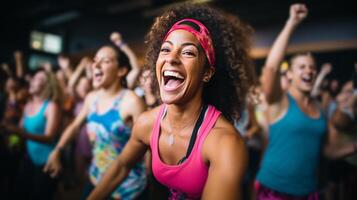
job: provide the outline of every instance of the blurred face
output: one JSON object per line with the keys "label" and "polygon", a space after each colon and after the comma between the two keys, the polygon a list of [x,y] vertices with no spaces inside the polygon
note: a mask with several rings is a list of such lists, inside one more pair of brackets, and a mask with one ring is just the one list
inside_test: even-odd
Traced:
{"label": "blurred face", "polygon": [[6,91],[8,92],[12,92],[17,90],[18,88],[18,84],[15,79],[11,78],[8,78],[6,82]]}
{"label": "blurred face", "polygon": [[291,84],[290,85],[296,89],[302,92],[307,93],[311,92],[317,73],[317,72],[314,59],[311,56],[307,55],[302,55],[295,58],[294,58],[291,64],[291,68],[288,72],[289,79],[291,80]]}
{"label": "blurred face", "polygon": [[330,87],[331,91],[336,92],[338,90],[339,86],[339,82],[338,81],[334,79],[334,80],[331,81],[331,83]]}
{"label": "blurred face", "polygon": [[41,71],[35,74],[30,83],[29,92],[32,96],[33,95],[41,94],[45,88],[47,80],[47,78],[45,72]]}
{"label": "blurred face", "polygon": [[147,70],[143,71],[139,79],[140,87],[146,92],[151,92],[151,85],[152,83],[151,72],[150,70]]}
{"label": "blurred face", "polygon": [[205,61],[205,55],[201,49],[200,44],[193,34],[184,30],[177,30],[170,33],[170,34],[162,44],[156,64],[156,74],[159,85],[160,93],[162,101],[167,104],[174,103],[183,103],[193,98],[193,96],[202,95],[204,69]]}
{"label": "blurred face", "polygon": [[119,64],[117,60],[117,55],[115,51],[115,50],[110,47],[101,47],[103,48],[99,49],[95,56],[94,61],[92,65],[93,87],[96,88],[105,88],[110,86],[113,84],[117,83],[118,79]]}

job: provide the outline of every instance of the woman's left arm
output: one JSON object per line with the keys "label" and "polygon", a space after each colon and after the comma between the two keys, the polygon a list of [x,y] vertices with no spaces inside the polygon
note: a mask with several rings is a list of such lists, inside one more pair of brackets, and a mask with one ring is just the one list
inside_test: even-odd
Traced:
{"label": "woman's left arm", "polygon": [[205,200],[212,199],[217,199],[234,200],[241,199],[241,185],[245,172],[248,160],[247,159],[247,153],[243,139],[240,136],[233,127],[228,129],[224,128],[214,129],[214,132],[210,133],[211,137],[206,139],[203,149],[203,157],[207,158],[209,162],[209,171],[207,181],[201,198]]}

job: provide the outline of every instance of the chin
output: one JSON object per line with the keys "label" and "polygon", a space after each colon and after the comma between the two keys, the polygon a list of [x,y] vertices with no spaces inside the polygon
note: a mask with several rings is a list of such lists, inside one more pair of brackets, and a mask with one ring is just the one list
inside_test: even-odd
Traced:
{"label": "chin", "polygon": [[168,94],[165,94],[161,93],[160,96],[162,102],[166,104],[177,104],[181,102],[182,102],[180,97],[179,97],[177,93],[176,95],[170,94],[172,95]]}
{"label": "chin", "polygon": [[93,89],[97,89],[101,87],[101,84],[99,83],[94,83],[93,84],[92,83]]}

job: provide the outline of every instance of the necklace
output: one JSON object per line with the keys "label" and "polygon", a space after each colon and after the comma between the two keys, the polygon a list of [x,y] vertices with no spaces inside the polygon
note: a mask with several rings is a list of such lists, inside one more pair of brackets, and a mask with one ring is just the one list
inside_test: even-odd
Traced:
{"label": "necklace", "polygon": [[[195,123],[197,120],[199,116],[199,113],[196,117],[196,119],[191,121],[192,120],[187,121],[189,122],[184,125],[179,127],[172,127],[171,124],[172,124],[169,119],[168,117],[168,119],[169,125],[170,123],[170,128],[171,130],[169,131],[169,135],[167,139],[167,142],[170,147],[174,145],[175,141],[175,135],[180,135],[180,133],[191,125]],[[179,131],[175,134],[174,135],[173,130],[177,130]],[[200,111],[202,108],[201,106]]]}

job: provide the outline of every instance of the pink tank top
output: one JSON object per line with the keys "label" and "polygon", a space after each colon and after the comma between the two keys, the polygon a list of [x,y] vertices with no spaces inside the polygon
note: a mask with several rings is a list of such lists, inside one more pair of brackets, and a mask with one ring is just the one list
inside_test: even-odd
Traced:
{"label": "pink tank top", "polygon": [[164,163],[161,159],[158,150],[158,144],[160,132],[160,123],[166,110],[164,105],[162,105],[158,116],[155,123],[150,142],[152,157],[152,170],[155,177],[160,183],[170,188],[171,194],[171,199],[197,199],[201,197],[208,175],[208,166],[203,162],[201,151],[203,143],[205,139],[216,122],[221,112],[217,110],[214,106],[209,105],[203,121],[197,135],[196,141],[190,154],[183,163],[176,165],[169,165]]}

